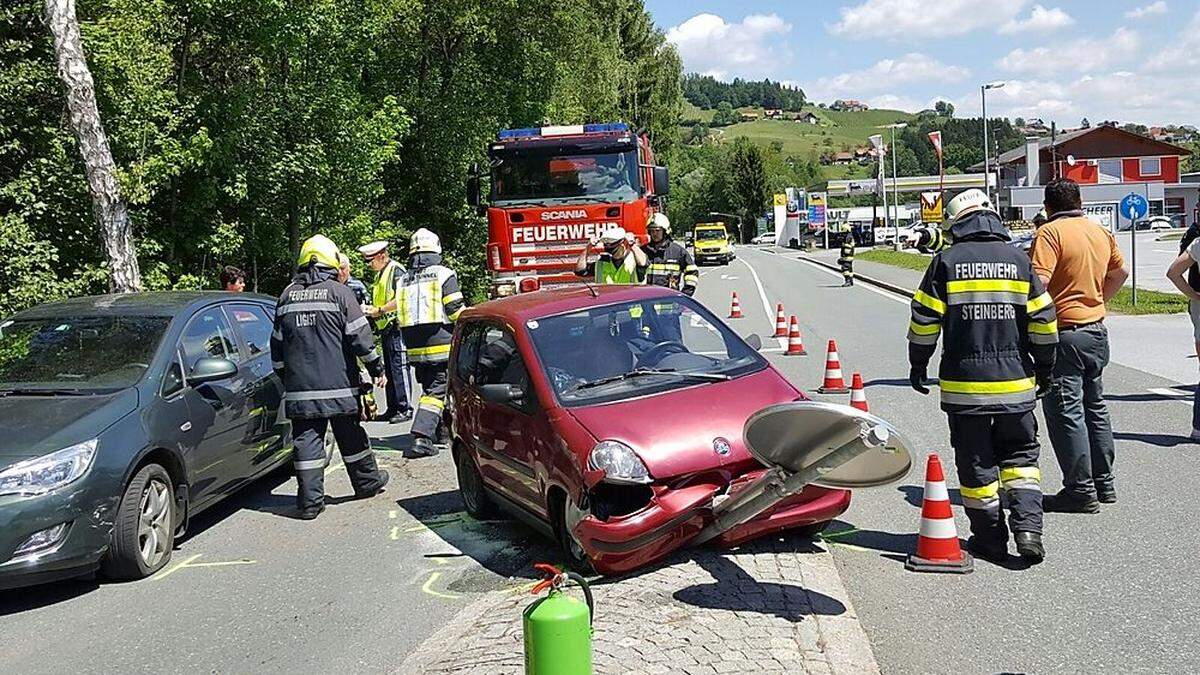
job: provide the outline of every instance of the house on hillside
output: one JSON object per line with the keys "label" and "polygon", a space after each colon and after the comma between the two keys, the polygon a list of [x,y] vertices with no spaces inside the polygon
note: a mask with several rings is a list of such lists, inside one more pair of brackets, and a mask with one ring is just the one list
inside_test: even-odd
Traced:
{"label": "house on hillside", "polygon": [[[1165,215],[1179,221],[1192,222],[1200,201],[1200,183],[1182,182],[1180,169],[1183,159],[1192,154],[1189,149],[1110,126],[1096,126],[1057,134],[1054,138],[1046,137],[1029,138],[1025,145],[1001,154],[998,159],[999,205],[1004,216],[1016,219],[1030,219],[1042,206],[1045,183],[1056,177],[1069,178],[1079,183],[1085,212],[1103,225],[1115,231],[1119,223],[1117,205],[1123,197],[1131,192],[1146,192],[1150,203],[1150,215]],[[981,163],[971,167],[968,171],[982,171]]]}
{"label": "house on hillside", "polygon": [[868,106],[860,101],[851,99],[849,100],[840,100],[840,99],[833,102],[830,106],[830,110],[845,112],[859,112],[869,110]]}
{"label": "house on hillside", "polygon": [[873,149],[865,147],[860,147],[853,150],[855,160],[861,165],[869,164],[872,160],[874,154]]}
{"label": "house on hillside", "polygon": [[783,115],[783,111],[780,109],[764,109],[763,114],[765,119],[782,119]]}
{"label": "house on hillside", "polygon": [[757,121],[759,118],[759,114],[755,112],[749,111],[741,111],[739,117],[742,122],[748,122]]}
{"label": "house on hillside", "polygon": [[846,151],[836,153],[833,158],[833,164],[838,165],[848,165],[852,163],[854,159],[854,153]]}
{"label": "house on hillside", "polygon": [[820,118],[811,112],[804,112],[795,118],[795,121],[801,123],[806,123],[812,125],[816,125],[820,124]]}

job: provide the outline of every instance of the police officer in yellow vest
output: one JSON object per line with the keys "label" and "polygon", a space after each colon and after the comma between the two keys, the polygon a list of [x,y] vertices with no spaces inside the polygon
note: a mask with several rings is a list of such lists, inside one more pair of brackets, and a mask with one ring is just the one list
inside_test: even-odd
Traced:
{"label": "police officer in yellow vest", "polygon": [[404,267],[390,257],[388,250],[389,241],[375,241],[359,247],[359,251],[372,269],[376,272],[376,278],[370,290],[370,305],[364,308],[364,313],[374,321],[374,325],[379,334],[387,378],[385,397],[387,412],[378,414],[378,418],[394,424],[408,421],[412,418],[411,399],[412,387],[404,341],[394,318],[396,310],[396,284],[405,272]]}
{"label": "police officer in yellow vest", "polygon": [[[582,250],[576,262],[575,273],[582,277],[593,277],[596,284],[639,284],[643,282],[648,266],[648,257],[638,244],[636,237],[622,228],[614,225],[589,241],[588,246]],[[597,260],[588,262],[589,252],[598,245],[603,245],[604,251]]]}
{"label": "police officer in yellow vest", "polygon": [[422,227],[412,234],[408,269],[399,279],[396,298],[396,318],[408,350],[409,361],[423,390],[419,400],[411,431],[414,439],[413,452],[430,457],[439,453],[434,443],[442,418],[447,382],[447,370],[453,326],[465,305],[455,272],[442,264],[441,245],[437,235]]}

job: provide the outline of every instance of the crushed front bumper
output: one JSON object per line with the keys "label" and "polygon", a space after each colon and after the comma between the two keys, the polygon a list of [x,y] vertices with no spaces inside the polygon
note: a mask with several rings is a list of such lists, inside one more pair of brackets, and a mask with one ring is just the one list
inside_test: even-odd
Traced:
{"label": "crushed front bumper", "polygon": [[[656,485],[649,505],[629,515],[601,520],[589,514],[573,530],[598,572],[609,575],[625,573],[654,561],[687,544],[713,520],[713,500],[722,495],[733,495],[764,473],[766,469],[758,469],[726,481],[714,476],[675,486]],[[725,546],[733,546],[761,536],[784,530],[832,520],[848,509],[851,497],[850,491],[809,486],[797,494],[786,498],[757,517],[723,532],[715,541]]]}

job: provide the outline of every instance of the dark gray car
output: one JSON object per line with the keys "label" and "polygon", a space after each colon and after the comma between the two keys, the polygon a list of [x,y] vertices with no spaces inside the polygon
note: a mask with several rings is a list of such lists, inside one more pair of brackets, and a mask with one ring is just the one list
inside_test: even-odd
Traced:
{"label": "dark gray car", "polygon": [[42,305],[0,321],[0,589],[102,571],[107,577],[129,579],[149,576],[168,562],[176,538],[185,531],[189,518],[290,458],[291,426],[282,413],[282,387],[272,368],[269,354],[275,299],[261,295],[193,292],[170,292],[88,297]]}

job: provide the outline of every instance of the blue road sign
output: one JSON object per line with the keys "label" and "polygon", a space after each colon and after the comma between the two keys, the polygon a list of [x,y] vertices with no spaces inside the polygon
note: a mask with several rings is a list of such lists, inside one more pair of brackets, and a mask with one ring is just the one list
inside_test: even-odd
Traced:
{"label": "blue road sign", "polygon": [[1148,213],[1149,205],[1147,200],[1143,195],[1135,193],[1130,193],[1122,199],[1119,205],[1119,212],[1128,220],[1133,221],[1142,218]]}

